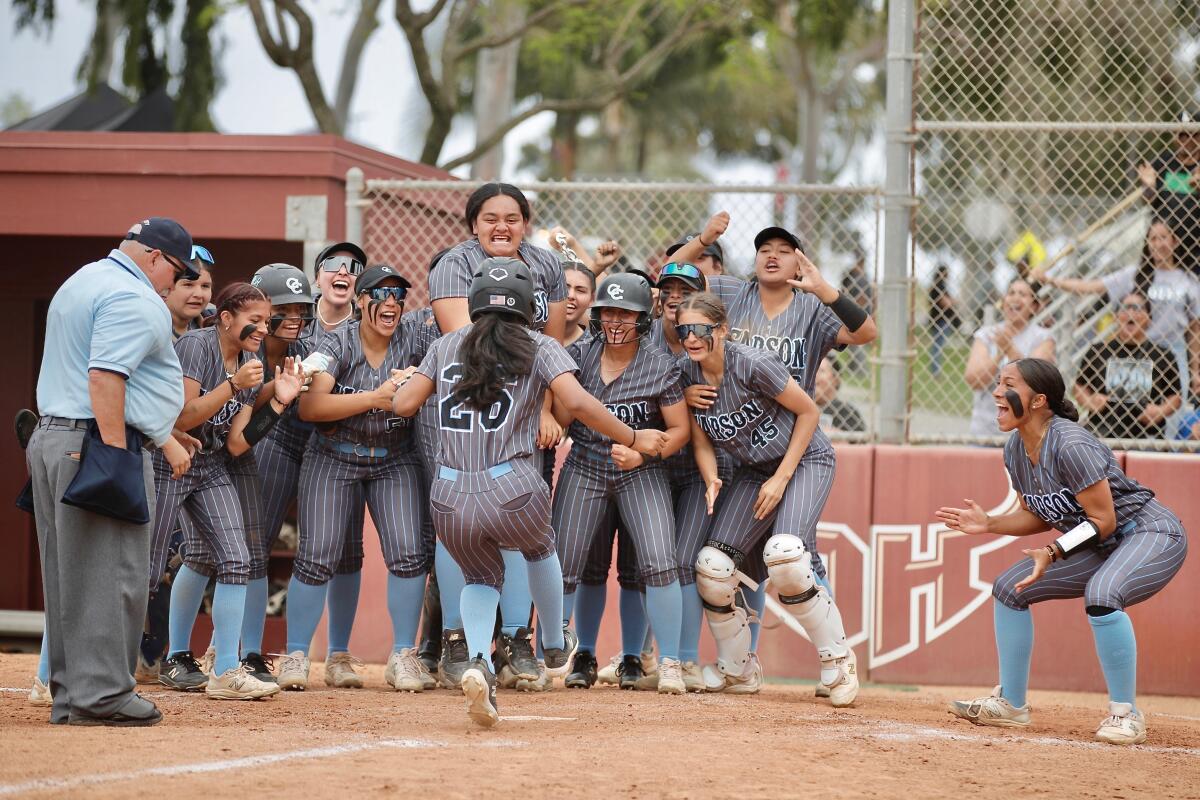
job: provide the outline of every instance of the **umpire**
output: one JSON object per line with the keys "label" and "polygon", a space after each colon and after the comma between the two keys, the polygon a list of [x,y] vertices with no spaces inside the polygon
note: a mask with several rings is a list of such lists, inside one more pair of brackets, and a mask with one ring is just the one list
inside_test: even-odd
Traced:
{"label": "umpire", "polygon": [[[153,725],[163,717],[154,704],[135,693],[132,675],[147,606],[151,531],[150,521],[130,522],[148,512],[153,519],[154,483],[147,443],[162,448],[177,478],[190,467],[190,451],[171,435],[183,402],[182,373],[172,345],[170,314],[161,297],[182,274],[196,272],[191,260],[192,237],[172,219],[154,217],[133,226],[117,250],[77,271],[56,291],[49,308],[36,397],[41,418],[27,448],[42,565],[54,724],[134,726]],[[85,481],[103,468],[107,459],[141,464],[141,478],[108,474],[109,483]],[[115,508],[115,489],[125,489],[131,501],[123,508]]]}

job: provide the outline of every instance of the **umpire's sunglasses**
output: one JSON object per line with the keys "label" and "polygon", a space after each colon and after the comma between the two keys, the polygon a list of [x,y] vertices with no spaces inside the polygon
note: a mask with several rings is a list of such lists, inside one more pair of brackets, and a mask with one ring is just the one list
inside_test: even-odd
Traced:
{"label": "umpire's sunglasses", "polygon": [[680,324],[675,326],[675,331],[680,342],[686,341],[689,336],[693,334],[702,340],[712,339],[713,331],[720,327],[718,324],[702,323],[692,323],[690,324]]}
{"label": "umpire's sunglasses", "polygon": [[659,281],[672,277],[681,278],[686,278],[703,282],[704,278],[703,274],[699,268],[689,263],[684,263],[672,262],[665,265],[661,270],[659,274]]}
{"label": "umpire's sunglasses", "polygon": [[320,262],[320,269],[326,272],[335,273],[344,267],[350,275],[359,275],[363,272],[365,268],[364,264],[351,256],[340,255],[338,256],[331,256]]}
{"label": "umpire's sunglasses", "polygon": [[407,288],[403,287],[394,286],[392,287],[377,287],[370,289],[368,293],[372,299],[377,302],[385,302],[388,297],[392,297],[398,302],[403,302],[406,296]]}
{"label": "umpire's sunglasses", "polygon": [[198,260],[209,266],[215,265],[215,259],[209,249],[201,245],[194,244],[192,248],[192,261]]}

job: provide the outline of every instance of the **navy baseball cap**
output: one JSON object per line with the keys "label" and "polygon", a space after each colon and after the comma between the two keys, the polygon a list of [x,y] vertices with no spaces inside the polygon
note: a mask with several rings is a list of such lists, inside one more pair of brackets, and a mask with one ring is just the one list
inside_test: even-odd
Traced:
{"label": "navy baseball cap", "polygon": [[[672,255],[684,245],[696,238],[700,237],[700,232],[687,234],[666,249],[665,253],[668,257]],[[711,256],[720,263],[724,264],[723,250],[718,242],[716,241],[705,247],[703,253],[707,254]]]}
{"label": "navy baseball cap", "polygon": [[754,245],[756,252],[766,242],[772,239],[781,239],[787,242],[795,249],[799,250],[807,256],[806,250],[798,237],[782,227],[772,226],[762,230],[755,236]]}
{"label": "navy baseball cap", "polygon": [[171,218],[159,217],[151,217],[134,225],[126,235],[126,239],[137,241],[150,249],[158,250],[175,259],[182,265],[191,279],[199,278],[199,272],[193,262],[193,244],[192,237],[182,225]]}
{"label": "navy baseball cap", "polygon": [[384,264],[378,264],[368,268],[358,277],[355,283],[355,294],[359,295],[368,292],[389,278],[397,279],[401,287],[406,289],[411,288],[411,283],[405,278],[392,266]]}

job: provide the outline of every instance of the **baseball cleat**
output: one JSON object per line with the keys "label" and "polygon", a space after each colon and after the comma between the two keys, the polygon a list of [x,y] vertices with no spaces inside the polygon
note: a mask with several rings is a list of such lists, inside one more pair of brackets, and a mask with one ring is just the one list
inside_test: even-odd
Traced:
{"label": "baseball cleat", "polygon": [[364,663],[347,652],[328,653],[325,665],[325,671],[324,680],[327,686],[338,688],[362,688],[363,684],[362,677],[355,671],[355,667],[362,667]]}
{"label": "baseball cleat", "polygon": [[443,631],[443,644],[440,664],[438,670],[438,679],[441,686],[448,689],[459,689],[462,675],[470,663],[464,629],[460,628]]}
{"label": "baseball cleat", "polygon": [[139,648],[134,675],[135,682],[139,684],[158,684],[162,663],[160,659],[152,663],[147,663]]}
{"label": "baseball cleat", "polygon": [[681,674],[687,691],[692,692],[704,692],[705,688],[704,679],[700,667],[696,662],[689,661],[681,663]]}
{"label": "baseball cleat", "polygon": [[263,681],[254,676],[247,665],[240,664],[219,675],[210,676],[205,689],[206,696],[213,699],[234,700],[257,700],[275,695],[281,690],[278,684]]}
{"label": "baseball cleat", "polygon": [[564,684],[566,688],[577,688],[588,689],[597,682],[597,661],[594,655],[589,650],[579,650],[574,660],[573,671],[564,678]]}
{"label": "baseball cleat", "polygon": [[657,675],[657,692],[663,694],[684,695],[687,690],[682,675],[680,662],[676,659],[664,658],[658,666]]}
{"label": "baseball cleat", "polygon": [[201,670],[204,674],[212,676],[216,657],[216,649],[211,643],[198,663]]}
{"label": "baseball cleat", "polygon": [[209,678],[202,670],[199,664],[190,651],[182,651],[164,661],[160,670],[159,683],[169,688],[181,691],[200,691],[205,689]]}
{"label": "baseball cleat", "polygon": [[241,665],[247,669],[255,678],[266,683],[277,683],[277,679],[273,672],[274,664],[272,660],[256,652],[251,652],[241,659]]}
{"label": "baseball cleat", "polygon": [[740,676],[731,676],[724,673],[715,665],[705,665],[701,672],[705,686],[704,690],[708,692],[723,692],[731,694],[756,694],[761,690],[763,675],[761,665],[756,654],[751,653],[745,672]]}
{"label": "baseball cleat", "polygon": [[948,711],[953,715],[977,725],[1004,727],[1027,727],[1030,723],[1030,709],[1028,705],[1018,708],[1001,696],[1001,686],[996,686],[990,695],[971,700],[953,701],[949,704]]}
{"label": "baseball cleat", "polygon": [[818,682],[815,688],[814,695],[817,698],[831,698],[830,688],[819,682]]}
{"label": "baseball cleat", "polygon": [[579,640],[574,631],[564,625],[563,630],[564,644],[563,648],[544,648],[544,656],[547,674],[551,678],[563,677],[571,671],[573,662],[579,648]]}
{"label": "baseball cleat", "polygon": [[514,688],[518,691],[525,692],[544,692],[553,690],[553,680],[549,675],[543,662],[539,662],[539,678],[534,681],[520,680],[516,681]]}
{"label": "baseball cleat", "polygon": [[496,725],[500,720],[496,699],[496,680],[487,661],[482,654],[478,654],[463,673],[461,682],[463,693],[467,701],[467,711],[470,718],[479,725],[490,728]]}
{"label": "baseball cleat", "polygon": [[1124,703],[1110,702],[1110,716],[1105,719],[1095,734],[1095,738],[1100,741],[1117,745],[1131,745],[1143,743],[1147,737],[1147,730],[1143,714],[1133,709],[1132,704]]}
{"label": "baseball cleat", "polygon": [[597,670],[597,683],[604,685],[610,685],[614,686],[619,685],[620,679],[617,671],[623,659],[622,655],[618,655],[611,658],[609,663]]}
{"label": "baseball cleat", "polygon": [[617,668],[617,672],[620,688],[625,689],[632,690],[636,689],[639,681],[643,676],[641,659],[637,656],[625,655],[621,661]]}
{"label": "baseball cleat", "polygon": [[839,666],[840,675],[838,682],[829,687],[831,704],[836,708],[848,707],[854,703],[860,687],[857,671],[856,656],[852,648],[849,648],[847,656],[834,662]]}
{"label": "baseball cleat", "polygon": [[303,651],[297,650],[282,656],[277,681],[281,689],[302,691],[306,689],[310,667],[310,660]]}
{"label": "baseball cleat", "polygon": [[533,646],[533,629],[523,627],[518,629],[514,635],[501,633],[497,642],[497,648],[500,652],[502,660],[517,679],[534,681],[538,679],[538,665]]}
{"label": "baseball cleat", "polygon": [[397,691],[418,692],[423,692],[425,688],[425,682],[422,676],[423,668],[416,656],[416,648],[406,648],[399,651],[394,651],[390,657],[385,670],[385,681]]}
{"label": "baseball cleat", "polygon": [[51,692],[48,685],[35,676],[32,687],[29,693],[29,703],[34,706],[47,707],[53,705],[53,700]]}

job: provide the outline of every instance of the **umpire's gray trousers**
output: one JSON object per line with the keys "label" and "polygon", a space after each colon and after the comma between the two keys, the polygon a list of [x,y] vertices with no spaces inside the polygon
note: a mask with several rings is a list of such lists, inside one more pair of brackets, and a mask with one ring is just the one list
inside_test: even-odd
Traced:
{"label": "umpire's gray trousers", "polygon": [[[36,521],[41,558],[49,652],[50,686],[53,695],[52,722],[66,722],[68,716],[103,717],[112,715],[132,699],[135,685],[132,675],[147,611],[151,524],[134,525],[59,503],[79,467],[76,455],[81,449],[86,423],[65,424],[43,419],[30,441],[26,455],[33,488]],[[143,451],[142,469],[152,519],[155,499],[150,454]]]}

